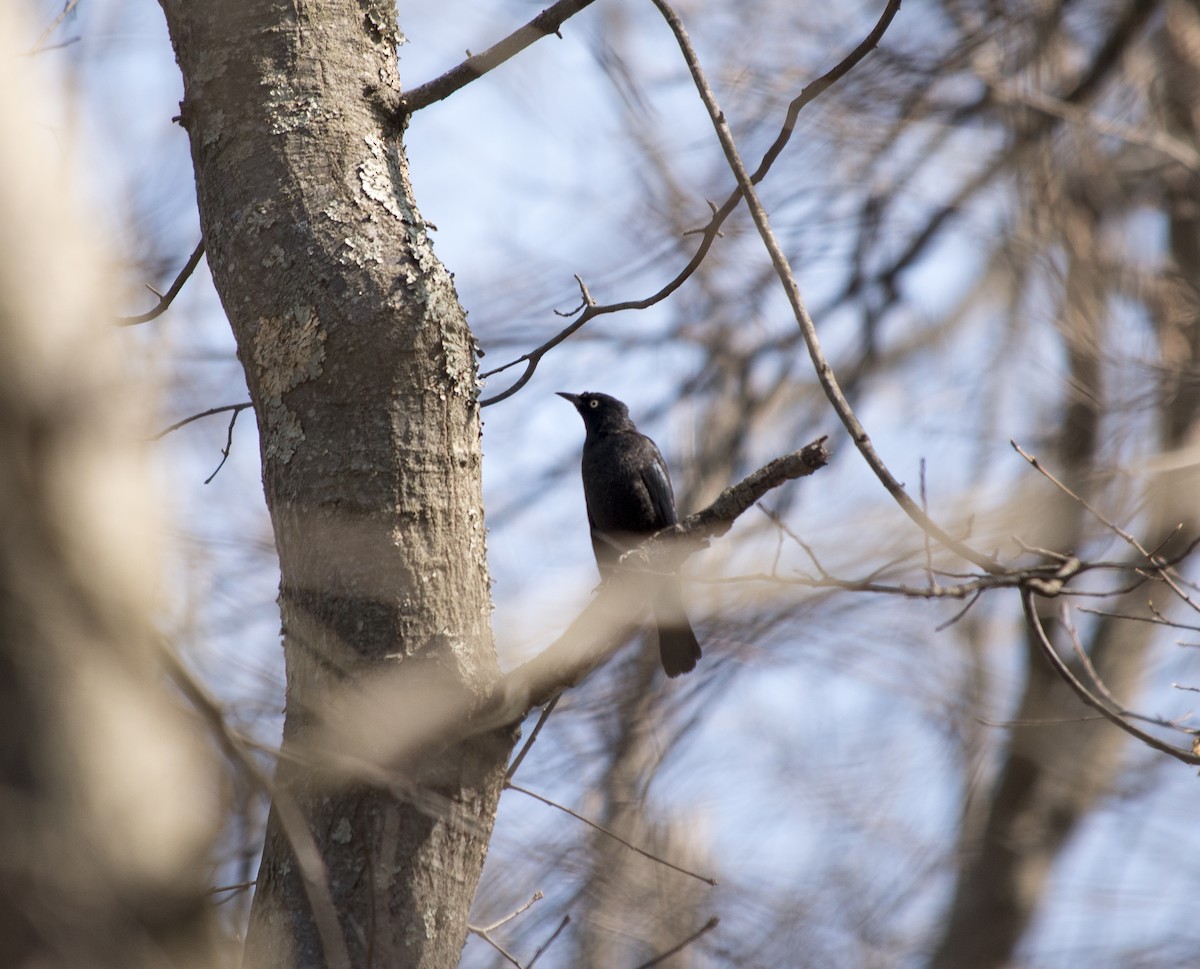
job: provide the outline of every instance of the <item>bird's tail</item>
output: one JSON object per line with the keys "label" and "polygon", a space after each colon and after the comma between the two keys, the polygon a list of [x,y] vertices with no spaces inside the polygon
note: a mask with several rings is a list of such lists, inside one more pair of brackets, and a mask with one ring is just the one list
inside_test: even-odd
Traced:
{"label": "bird's tail", "polygon": [[694,669],[701,656],[701,648],[684,610],[681,583],[677,580],[665,580],[657,595],[654,604],[654,615],[658,634],[661,662],[668,677],[676,677]]}

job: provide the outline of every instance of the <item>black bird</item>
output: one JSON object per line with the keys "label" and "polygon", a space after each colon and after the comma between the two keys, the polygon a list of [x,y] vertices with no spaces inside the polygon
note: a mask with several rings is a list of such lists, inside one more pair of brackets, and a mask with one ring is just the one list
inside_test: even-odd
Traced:
{"label": "black bird", "polygon": [[[673,491],[665,462],[654,441],[638,432],[624,403],[606,394],[589,392],[576,395],[559,391],[558,395],[573,403],[583,420],[587,431],[582,454],[582,477],[593,548],[602,579],[611,575],[621,555],[653,533],[677,522]],[[683,608],[681,583],[675,578],[661,583],[652,606],[658,633],[661,662],[668,677],[675,677],[693,669],[702,652]]]}

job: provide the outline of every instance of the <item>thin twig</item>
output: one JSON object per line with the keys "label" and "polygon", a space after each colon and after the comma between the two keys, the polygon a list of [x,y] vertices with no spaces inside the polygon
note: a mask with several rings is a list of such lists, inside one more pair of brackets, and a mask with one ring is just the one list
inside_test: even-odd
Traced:
{"label": "thin twig", "polygon": [[647,969],[660,964],[717,927],[719,923],[719,917],[714,915],[698,930],[667,951],[639,965],[634,969]]}
{"label": "thin twig", "polygon": [[[1088,592],[1066,588],[1068,581],[1084,572],[1101,567],[1095,563],[1083,564],[1076,559],[1063,568],[1042,565],[1010,569],[999,573],[980,575],[952,585],[911,585],[883,583],[872,578],[860,579],[847,579],[825,572],[817,576],[809,575],[782,576],[774,573],[757,573],[709,578],[698,576],[687,576],[686,582],[702,585],[723,585],[767,583],[817,589],[831,589],[930,600],[950,599],[961,600],[976,596],[983,590],[1020,587],[1032,583],[1043,596],[1052,597],[1062,594],[1077,596],[1110,596],[1109,592]],[[1112,568],[1132,568],[1128,566],[1106,566]]]}
{"label": "thin twig", "polygon": [[[1161,545],[1151,552],[1135,537],[1112,521],[1043,466],[1038,459],[1021,448],[1014,440],[1010,440],[1010,445],[1036,470],[1061,491],[1076,502],[1093,516],[1147,559],[1147,568],[1151,570],[1186,603],[1193,609],[1198,609],[1196,604],[1181,587],[1171,572],[1172,563],[1160,559],[1157,553]],[[1190,544],[1184,554],[1185,556],[1197,543],[1198,539]]]}
{"label": "thin twig", "polygon": [[69,0],[54,19],[43,31],[34,44],[25,54],[30,55],[39,53],[46,49],[45,44],[48,39],[68,17],[78,4],[79,0]]}
{"label": "thin twig", "polygon": [[209,894],[219,894],[229,892],[237,893],[254,886],[256,882],[252,880],[228,885],[214,887],[209,890]]}
{"label": "thin twig", "polygon": [[530,899],[517,908],[516,910],[493,923],[483,927],[480,927],[475,931],[490,932],[506,924],[521,915],[536,903],[544,898],[543,892],[540,890],[534,892]]}
{"label": "thin twig", "polygon": [[1010,439],[1010,446],[1036,470],[1062,492],[1076,502],[1109,529],[1149,559],[1151,555],[1136,538],[1107,517],[1043,466],[1037,457],[1027,452],[1014,440]]}
{"label": "thin twig", "polygon": [[[933,565],[932,546],[928,530],[922,530],[922,534],[925,559],[925,566],[928,583],[932,589],[936,584]],[[928,516],[928,505],[926,475],[926,458],[922,456],[919,462],[919,487],[920,505],[923,512]]]}
{"label": "thin twig", "polygon": [[1083,607],[1079,607],[1080,611],[1101,617],[1148,623],[1182,629],[1194,632],[1200,631],[1200,627],[1193,625],[1181,623],[1167,619],[1161,615],[1151,616],[1138,616],[1133,614],[1121,613]]}
{"label": "thin twig", "polygon": [[216,468],[209,477],[205,479],[204,484],[207,485],[213,481],[227,460],[231,452],[234,426],[238,416],[243,408],[233,409],[228,427],[226,444],[222,451],[222,457],[220,462]]}
{"label": "thin twig", "polygon": [[485,927],[468,924],[468,931],[487,942],[507,961],[519,969],[530,969],[541,955],[557,937],[570,921],[570,916],[566,914],[558,927],[545,942],[535,952],[529,963],[523,966],[518,959],[493,938],[490,933],[520,915],[545,896],[538,890],[529,900],[511,914]]}
{"label": "thin twig", "polygon": [[981,599],[983,592],[982,588],[975,592],[962,607],[951,617],[934,628],[934,633],[939,633],[960,621],[974,606]]}
{"label": "thin twig", "polygon": [[146,313],[127,317],[117,317],[116,325],[124,327],[145,323],[155,319],[166,311],[196,268],[204,252],[205,244],[202,238],[198,243],[185,265],[165,294],[161,295],[158,303],[153,309]]}
{"label": "thin twig", "polygon": [[571,816],[646,858],[678,872],[715,887],[718,883],[715,878],[699,874],[653,854],[633,844],[610,830],[567,807],[510,782],[506,782],[505,787],[517,791]]}
{"label": "thin twig", "polygon": [[558,0],[525,25],[480,54],[468,56],[466,60],[442,75],[411,90],[400,99],[400,111],[407,116],[446,98],[503,63],[538,40],[551,34],[561,37],[560,28],[565,21],[591,4],[594,0]]}
{"label": "thin twig", "polygon": [[505,773],[505,782],[510,781],[515,774],[562,695],[559,691],[545,706],[528,739],[510,765]]}
{"label": "thin twig", "polygon": [[1116,698],[1100,676],[1083,645],[1076,628],[1070,618],[1065,602],[1061,607],[1059,621],[1071,640],[1073,651],[1093,685],[1103,699],[1107,702],[1114,713],[1124,718],[1136,719],[1166,729],[1174,729],[1193,736],[1197,731],[1183,727],[1178,723],[1133,712]]}
{"label": "thin twig", "polygon": [[221,413],[233,411],[235,413],[253,406],[251,401],[241,403],[216,407],[207,410],[190,416],[174,423],[152,436],[149,440],[156,441],[177,430],[193,422]]}
{"label": "thin twig", "polygon": [[1076,717],[1071,717],[1028,719],[994,720],[978,716],[972,718],[978,723],[984,726],[1004,729],[1015,728],[1050,727],[1059,727],[1067,724],[1078,723],[1086,723],[1103,721],[1105,717],[1098,715],[1083,715]]}
{"label": "thin twig", "polygon": [[516,957],[510,953],[485,930],[468,925],[468,931],[482,939],[490,945],[508,962],[519,969],[525,969]]}
{"label": "thin twig", "polygon": [[1107,704],[1088,689],[1062,659],[1048,638],[1033,601],[1034,591],[1024,587],[1021,591],[1021,599],[1027,622],[1041,651],[1059,675],[1085,704],[1095,709],[1111,722],[1127,733],[1154,749],[1167,754],[1189,765],[1200,765],[1200,757],[1169,744],[1135,726],[1109,708]]}
{"label": "thin twig", "polygon": [[[646,298],[602,305],[585,298],[577,319],[536,348],[498,367],[480,374],[482,380],[524,363],[525,369],[515,382],[503,391],[480,401],[481,408],[498,403],[515,394],[529,382],[544,356],[571,336],[594,317],[623,311],[646,309],[668,298],[688,280],[703,262],[717,238],[721,237],[721,227],[743,198],[741,185],[735,187],[724,203],[718,208],[709,203],[713,211],[709,223],[700,231],[701,239],[690,260],[667,284]],[[799,113],[809,103],[843,77],[876,47],[900,8],[900,0],[889,0],[881,16],[867,36],[831,70],[806,86],[790,104],[781,131],[750,178],[753,184],[759,183],[766,175],[792,136]]]}
{"label": "thin twig", "polygon": [[[755,505],[775,524],[781,535],[785,535],[789,538],[803,550],[819,573],[823,576],[829,575],[811,547],[797,533],[793,531],[781,517],[775,512],[759,502]],[[773,567],[772,577],[776,576],[776,571]]]}
{"label": "thin twig", "polygon": [[546,941],[537,949],[527,965],[526,969],[531,969],[540,957],[556,939],[570,922],[570,914],[565,914],[558,926]]}

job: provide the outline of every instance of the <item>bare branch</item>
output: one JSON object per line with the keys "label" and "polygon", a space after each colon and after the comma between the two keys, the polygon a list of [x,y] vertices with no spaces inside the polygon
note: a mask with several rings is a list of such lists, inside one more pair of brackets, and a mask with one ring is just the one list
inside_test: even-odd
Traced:
{"label": "bare branch", "polygon": [[1021,590],[1021,599],[1027,622],[1041,651],[1058,674],[1085,704],[1100,712],[1105,718],[1127,733],[1154,749],[1167,754],[1187,764],[1200,765],[1200,756],[1169,744],[1131,724],[1084,685],[1061,657],[1048,638],[1033,601],[1034,591],[1027,587]]}
{"label": "bare branch", "polygon": [[153,309],[146,313],[134,316],[116,318],[116,325],[124,327],[145,323],[155,319],[166,311],[196,268],[204,252],[204,240],[200,239],[190,257],[165,294],[161,295],[158,303]]}
{"label": "bare branch", "polygon": [[[1172,572],[1173,562],[1160,558],[1158,553],[1165,541],[1153,550],[1149,550],[1134,536],[1113,522],[1044,467],[1037,458],[1024,451],[1016,442],[1010,440],[1011,446],[1036,470],[1066,495],[1071,498],[1103,524],[1146,558],[1148,568],[1172,589],[1180,599],[1194,609],[1198,608],[1196,604],[1183,589]],[[1200,541],[1200,537],[1190,543],[1183,553],[1185,557]]]}
{"label": "bare branch", "polygon": [[1044,467],[1037,457],[1027,452],[1014,440],[1010,440],[1010,446],[1035,469],[1067,496],[1079,504],[1106,527],[1148,558],[1150,554],[1135,537],[1109,519],[1082,497]]}
{"label": "bare branch", "polygon": [[826,445],[827,437],[823,436],[802,449],[774,459],[733,486],[727,488],[706,508],[687,517],[672,529],[664,530],[661,535],[698,540],[697,545],[709,538],[724,535],[738,518],[770,491],[789,481],[811,474],[828,463],[831,455]]}
{"label": "bare branch", "polygon": [[952,551],[986,571],[993,572],[1003,568],[997,560],[954,538],[923,512],[884,463],[845,397],[820,345],[814,324],[803,303],[795,277],[770,225],[769,220],[734,142],[730,128],[700,65],[683,23],[666,0],[652,0],[672,30],[687,63],[697,90],[707,109],[728,163],[736,178],[750,212],[786,294],[806,344],[819,381],[826,395],[867,464],[901,508],[916,525]]}
{"label": "bare branch", "polygon": [[[1101,568],[1136,571],[1140,568],[1137,564],[1083,563],[1077,558],[1071,558],[1061,564],[1040,564],[971,576],[953,584],[933,584],[915,585],[882,582],[873,577],[858,579],[843,578],[821,568],[818,575],[783,576],[776,573],[759,573],[713,578],[689,578],[691,582],[716,585],[746,583],[768,583],[818,589],[837,589],[848,592],[888,595],[914,599],[938,600],[945,599],[961,600],[975,597],[987,590],[1033,585],[1038,593],[1049,598],[1064,594],[1079,595],[1094,594],[1066,589],[1068,583],[1081,573]],[[889,569],[885,564],[873,576]],[[1109,592],[1097,593],[1107,597]],[[940,570],[935,574],[948,575]]]}
{"label": "bare branch", "polygon": [[[524,362],[525,368],[520,377],[503,391],[480,401],[481,408],[498,403],[517,393],[531,378],[544,356],[571,336],[595,317],[628,310],[646,309],[668,298],[690,278],[703,262],[716,239],[721,237],[721,226],[744,196],[739,184],[719,208],[709,201],[712,216],[708,224],[699,232],[701,240],[691,259],[667,284],[647,298],[608,304],[596,304],[577,273],[576,277],[584,294],[583,304],[575,311],[580,314],[576,320],[533,350],[498,367],[480,374],[481,380],[496,375]],[[901,0],[889,0],[884,12],[867,37],[832,69],[804,88],[790,104],[781,131],[750,178],[755,185],[764,178],[793,134],[798,114],[804,107],[845,75],[876,47],[899,9]]]}
{"label": "bare branch", "polygon": [[1121,717],[1134,719],[1167,729],[1174,729],[1194,737],[1200,731],[1180,726],[1179,722],[1170,721],[1133,712],[1117,700],[1098,673],[1081,640],[1064,604],[1061,611],[1060,622],[1070,638],[1074,653],[1102,698],[1109,704],[1111,709]]}
{"label": "bare branch", "polygon": [[476,928],[472,926],[472,930],[478,932],[490,932],[506,924],[521,915],[536,903],[544,898],[543,892],[539,890],[533,893],[529,900],[524,903],[511,913],[492,923],[486,926]]}
{"label": "bare branch", "polygon": [[1151,604],[1151,608],[1156,614],[1152,616],[1140,616],[1129,613],[1123,613],[1080,607],[1080,611],[1102,617],[1138,622],[1148,623],[1187,630],[1187,631],[1200,632],[1200,626],[1173,621],[1161,615]]}
{"label": "bare branch", "polygon": [[[358,683],[330,698],[323,725],[307,740],[314,758],[334,758],[350,777],[368,763],[394,765],[469,737],[509,728],[599,667],[641,625],[648,602],[648,576],[664,571],[731,527],[734,520],[769,490],[795,478],[811,474],[830,459],[821,439],[790,455],[779,458],[722,493],[710,506],[653,536],[625,556],[626,565],[601,585],[599,592],[560,637],[535,656],[502,677],[484,702],[449,685],[429,680],[403,667],[390,676],[377,676],[368,687],[377,700],[364,699],[366,687]],[[341,722],[363,723],[363,718],[345,713],[367,707],[373,712],[363,735],[338,733]]]}
{"label": "bare branch", "polygon": [[573,810],[536,793],[507,781],[505,787],[526,795],[542,803],[555,808],[580,821],[638,854],[661,865],[715,887],[719,884],[716,879],[682,867],[633,844],[619,835]]}
{"label": "bare branch", "polygon": [[226,462],[230,454],[232,446],[232,436],[237,418],[243,408],[237,407],[232,410],[227,432],[227,439],[225,447],[222,450],[222,459],[216,468],[209,477],[205,479],[204,484],[206,485],[211,483]]}
{"label": "bare branch", "polygon": [[525,969],[517,958],[509,952],[498,942],[493,938],[487,930],[475,927],[468,924],[468,931],[482,939],[490,945],[509,963],[519,969]]}
{"label": "bare branch", "polygon": [[716,916],[712,916],[701,928],[670,949],[639,965],[635,969],[649,969],[660,964],[717,927],[720,919]]}
{"label": "bare branch", "polygon": [[78,4],[79,0],[67,0],[62,9],[54,19],[43,31],[33,46],[26,52],[29,56],[50,48],[46,46],[49,38],[59,27],[73,11]]}
{"label": "bare branch", "polygon": [[244,402],[238,404],[218,406],[190,416],[174,423],[165,428],[151,437],[150,441],[156,441],[177,430],[191,423],[210,416],[231,411],[235,413],[253,406],[252,402]]}
{"label": "bare branch", "polygon": [[545,942],[536,951],[525,969],[531,969],[540,957],[557,938],[570,922],[570,914],[565,914],[558,926]]}
{"label": "bare branch", "polygon": [[438,77],[411,90],[400,99],[400,110],[406,117],[449,96],[500,65],[538,40],[551,34],[561,37],[559,30],[565,21],[591,4],[594,0],[558,0],[525,25],[480,54],[470,56],[460,64]]}
{"label": "bare branch", "polygon": [[562,695],[560,691],[544,707],[540,716],[529,737],[506,771],[505,780],[509,782],[515,774],[537,738],[542,728],[553,711]]}
{"label": "bare branch", "polygon": [[[844,76],[876,48],[900,9],[901,0],[889,0],[877,22],[860,44],[828,72],[802,89],[799,95],[790,102],[781,131],[764,155],[758,167],[750,177],[751,183],[756,185],[761,181],[787,144],[794,132],[799,113],[803,108]],[[740,186],[733,197],[741,197]]]}

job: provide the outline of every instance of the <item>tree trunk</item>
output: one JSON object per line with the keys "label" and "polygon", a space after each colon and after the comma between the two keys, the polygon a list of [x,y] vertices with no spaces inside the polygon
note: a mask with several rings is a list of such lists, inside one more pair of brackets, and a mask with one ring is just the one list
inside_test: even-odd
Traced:
{"label": "tree trunk", "polygon": [[[497,676],[489,616],[474,343],[449,275],[435,257],[412,195],[394,109],[399,93],[395,49],[400,37],[392,4],[369,2],[162,2],[185,83],[181,122],[190,135],[202,229],[214,281],[234,332],[258,421],[264,486],[279,556],[287,690],[283,753],[247,941],[247,965],[444,967],[458,965],[468,912],[486,854],[508,746],[485,738],[441,752],[436,774],[411,768],[398,785],[329,785],[300,758],[330,694],[430,670],[481,700]],[[422,798],[399,799],[391,792],[417,781]],[[363,750],[339,750],[338,755],[369,757]]]}

